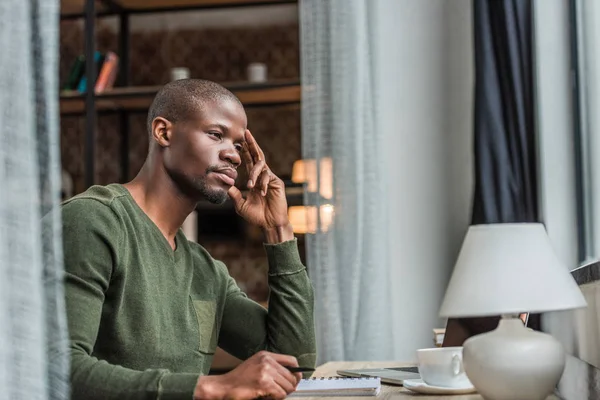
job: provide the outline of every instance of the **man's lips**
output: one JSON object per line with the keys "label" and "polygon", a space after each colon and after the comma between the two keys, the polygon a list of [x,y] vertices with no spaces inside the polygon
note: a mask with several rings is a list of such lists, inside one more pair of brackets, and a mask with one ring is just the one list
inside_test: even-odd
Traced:
{"label": "man's lips", "polygon": [[233,186],[237,177],[237,173],[234,169],[226,168],[228,169],[223,169],[214,171],[215,174],[225,183],[230,186]]}

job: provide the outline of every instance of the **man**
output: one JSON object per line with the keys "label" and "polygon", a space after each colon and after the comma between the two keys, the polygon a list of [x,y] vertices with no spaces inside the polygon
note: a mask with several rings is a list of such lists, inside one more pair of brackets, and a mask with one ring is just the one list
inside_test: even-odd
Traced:
{"label": "man", "polygon": [[[298,253],[297,244],[288,219],[284,184],[268,168],[262,151],[248,130],[245,112],[239,100],[230,92],[216,83],[200,80],[180,80],[169,83],[159,91],[149,111],[147,125],[150,137],[149,154],[141,170],[134,180],[124,185],[95,186],[64,203],[63,208],[67,311],[71,344],[71,375],[73,399],[248,399],[260,397],[283,398],[295,389],[301,375],[291,373],[285,366],[312,367],[315,362],[315,345],[312,287]],[[180,227],[201,198],[217,204],[223,202],[230,196],[238,214],[264,231],[269,267],[270,298],[268,311],[242,294],[222,263],[213,259],[201,246],[187,241]],[[207,376],[217,344],[246,362],[225,375]],[[245,199],[234,185],[238,168],[243,162],[247,168],[249,193]]]}

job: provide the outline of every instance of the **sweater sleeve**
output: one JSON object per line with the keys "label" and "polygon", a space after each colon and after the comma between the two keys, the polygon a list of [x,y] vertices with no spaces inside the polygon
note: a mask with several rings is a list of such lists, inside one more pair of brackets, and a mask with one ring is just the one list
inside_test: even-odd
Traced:
{"label": "sweater sleeve", "polygon": [[93,199],[79,198],[66,203],[62,208],[65,270],[65,282],[66,304],[69,332],[71,360],[71,377],[72,399],[101,400],[124,399],[131,400],[191,400],[199,374],[173,373],[162,369],[138,371],[107,363],[92,356],[100,324],[105,296],[118,261],[121,238],[123,231],[119,218],[110,206]]}
{"label": "sweater sleeve", "polygon": [[296,239],[282,243],[273,245],[265,244],[269,267],[268,283],[270,290],[269,306],[267,310],[247,297],[230,276],[219,338],[219,346],[239,358],[246,359],[258,351],[263,350],[295,356],[302,367],[314,367],[316,360],[316,348],[313,311],[314,305],[313,288],[305,268],[300,259]]}

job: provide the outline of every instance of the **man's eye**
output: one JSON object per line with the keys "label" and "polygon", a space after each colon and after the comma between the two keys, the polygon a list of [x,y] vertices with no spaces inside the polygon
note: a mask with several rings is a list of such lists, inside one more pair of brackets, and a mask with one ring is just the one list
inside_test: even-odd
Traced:
{"label": "man's eye", "polygon": [[243,146],[238,144],[238,145],[235,146],[236,150],[239,152],[241,152],[243,150]]}
{"label": "man's eye", "polygon": [[207,133],[219,139],[223,138],[222,137],[222,134],[219,132],[209,132]]}

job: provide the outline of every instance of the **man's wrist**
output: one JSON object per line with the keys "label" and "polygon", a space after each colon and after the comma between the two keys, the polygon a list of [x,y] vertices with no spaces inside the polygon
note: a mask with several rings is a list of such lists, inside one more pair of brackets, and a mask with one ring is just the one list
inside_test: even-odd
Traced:
{"label": "man's wrist", "polygon": [[221,383],[218,382],[218,376],[200,376],[197,382],[196,387],[194,391],[194,400],[219,400],[224,398],[224,390]]}
{"label": "man's wrist", "polygon": [[294,238],[294,234],[292,226],[289,222],[286,224],[281,226],[269,228],[264,228],[263,230],[265,238],[265,242],[268,244],[276,244],[295,239]]}

